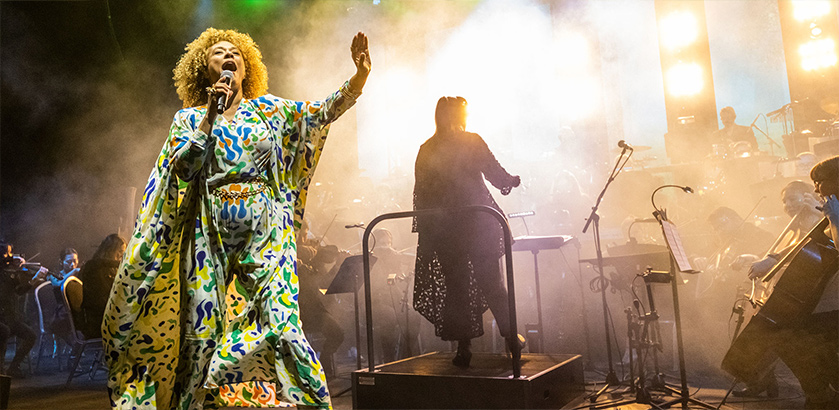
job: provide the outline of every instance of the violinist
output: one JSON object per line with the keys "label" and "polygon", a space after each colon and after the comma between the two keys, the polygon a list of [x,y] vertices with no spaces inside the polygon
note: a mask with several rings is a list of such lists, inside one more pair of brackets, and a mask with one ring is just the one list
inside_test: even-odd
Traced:
{"label": "violinist", "polygon": [[20,364],[27,356],[34,345],[37,337],[35,332],[22,318],[18,309],[19,297],[29,291],[38,283],[45,280],[48,270],[42,267],[35,268],[27,266],[25,260],[21,257],[12,253],[12,244],[5,242],[0,242],[0,251],[2,255],[0,262],[0,369],[3,369],[7,342],[10,336],[17,336],[17,343],[14,357],[5,371],[6,375],[16,378],[26,377],[20,368]]}
{"label": "violinist", "polygon": [[66,279],[72,276],[76,276],[80,269],[78,252],[73,248],[69,247],[62,250],[59,256],[60,269],[56,272],[51,271],[48,279],[56,288],[60,288]]}
{"label": "violinist", "polygon": [[50,324],[51,329],[54,334],[60,337],[70,345],[73,339],[71,332],[71,316],[64,303],[59,302],[63,300],[61,287],[69,277],[78,275],[80,268],[79,263],[78,252],[73,248],[64,248],[59,256],[61,268],[56,272],[51,271],[48,279],[53,286],[55,300],[57,301],[54,314]]}

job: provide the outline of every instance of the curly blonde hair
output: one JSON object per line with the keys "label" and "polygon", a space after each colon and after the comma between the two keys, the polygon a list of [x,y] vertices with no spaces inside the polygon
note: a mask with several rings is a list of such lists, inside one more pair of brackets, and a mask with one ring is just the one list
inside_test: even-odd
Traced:
{"label": "curly blonde hair", "polygon": [[183,108],[195,107],[206,104],[208,97],[206,88],[211,86],[208,74],[206,51],[213,45],[226,40],[240,49],[245,64],[246,76],[242,83],[243,97],[250,99],[258,97],[267,92],[267,70],[262,60],[262,55],[257,45],[249,35],[241,33],[235,30],[220,30],[213,28],[208,28],[196,39],[188,44],[173,71],[178,96],[183,102]]}

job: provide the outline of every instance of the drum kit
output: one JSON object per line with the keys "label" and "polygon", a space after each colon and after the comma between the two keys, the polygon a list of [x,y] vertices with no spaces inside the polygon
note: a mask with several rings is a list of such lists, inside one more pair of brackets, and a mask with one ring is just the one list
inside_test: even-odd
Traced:
{"label": "drum kit", "polygon": [[794,157],[802,152],[811,151],[822,157],[826,157],[839,154],[839,101],[834,97],[829,97],[818,100],[814,98],[805,98],[799,101],[794,101],[766,115],[773,121],[782,123],[784,143],[788,157]]}

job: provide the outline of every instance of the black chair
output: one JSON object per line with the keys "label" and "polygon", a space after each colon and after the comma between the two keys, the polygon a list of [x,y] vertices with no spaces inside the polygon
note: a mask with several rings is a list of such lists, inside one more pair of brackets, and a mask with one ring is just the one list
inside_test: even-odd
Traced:
{"label": "black chair", "polygon": [[66,384],[70,384],[74,376],[84,373],[84,371],[77,372],[76,370],[86,347],[91,346],[97,349],[93,359],[90,370],[88,371],[91,381],[100,366],[103,352],[102,347],[102,338],[86,338],[81,332],[77,330],[78,324],[77,320],[82,317],[82,313],[81,306],[83,298],[83,284],[81,280],[75,277],[70,277],[62,284],[62,292],[66,306],[71,315],[71,332],[73,339],[73,344],[71,356],[72,362]]}
{"label": "black chair", "polygon": [[59,357],[58,370],[61,371],[61,362],[60,358],[61,354],[60,341],[53,332],[51,328],[53,319],[52,314],[60,304],[65,304],[60,300],[56,300],[55,287],[51,282],[44,282],[35,289],[34,295],[38,312],[38,319],[39,327],[38,342],[37,359],[35,367],[36,371],[40,368],[41,359],[44,353],[44,348],[46,343],[50,343],[52,349],[51,358]]}

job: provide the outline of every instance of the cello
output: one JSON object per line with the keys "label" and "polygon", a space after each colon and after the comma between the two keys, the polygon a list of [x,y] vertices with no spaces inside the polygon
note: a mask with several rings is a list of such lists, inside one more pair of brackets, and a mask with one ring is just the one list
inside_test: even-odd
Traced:
{"label": "cello", "polygon": [[833,241],[825,231],[829,224],[828,218],[823,218],[814,228],[763,277],[756,279],[764,282],[766,289],[759,298],[753,290],[749,298],[756,311],[752,316],[740,334],[736,336],[722,362],[721,368],[738,379],[748,383],[760,379],[777,358],[765,336],[771,333],[793,325],[814,310],[829,281],[839,268],[839,254]]}

